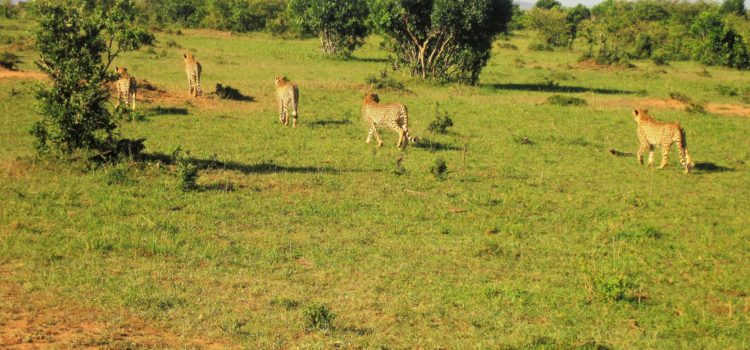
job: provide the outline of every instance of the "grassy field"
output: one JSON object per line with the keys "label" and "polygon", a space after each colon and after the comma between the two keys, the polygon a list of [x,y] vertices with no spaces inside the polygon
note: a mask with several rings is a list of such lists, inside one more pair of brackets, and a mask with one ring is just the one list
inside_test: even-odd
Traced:
{"label": "grassy field", "polygon": [[[411,130],[424,141],[403,151],[396,149],[396,134],[383,130],[384,148],[365,143],[366,131],[359,114],[366,78],[389,65],[375,36],[349,60],[323,58],[315,40],[284,40],[263,34],[239,35],[206,31],[184,31],[183,35],[158,33],[159,47],[126,54],[118,63],[166,92],[143,97],[137,104],[145,120],[122,123],[123,137],[144,138],[150,160],[90,168],[78,164],[69,166],[36,159],[28,130],[35,119],[32,79],[0,79],[0,275],[16,303],[0,302],[0,328],[13,320],[11,309],[41,302],[96,313],[98,321],[117,326],[134,317],[176,336],[171,343],[145,343],[109,336],[84,345],[118,348],[223,347],[275,349],[303,348],[586,349],[740,349],[750,347],[750,168],[750,120],[739,97],[719,94],[718,86],[750,87],[750,73],[680,62],[665,66],[637,60],[634,68],[604,68],[576,63],[581,52],[533,52],[526,50],[530,39],[523,32],[509,39],[518,49],[497,47],[478,87],[423,83],[400,72],[391,72],[409,91],[379,91],[382,102],[400,101],[409,107]],[[644,105],[659,119],[679,121],[686,130],[689,149],[698,167],[691,176],[682,174],[674,148],[666,171],[638,166],[632,154],[638,147],[631,110]],[[191,51],[203,65],[203,91],[212,91],[217,82],[237,88],[254,101],[189,99],[181,53]],[[301,86],[300,127],[282,128],[276,114],[273,83],[275,75],[286,75]],[[175,166],[166,160],[178,146],[209,167],[200,170],[197,191],[181,192]],[[310,330],[308,311],[323,303],[336,315],[329,330]],[[709,103],[710,114],[689,114],[668,96],[675,91]],[[440,106],[456,123],[448,135],[431,134],[426,129]],[[546,102],[555,93],[587,100],[586,106],[557,106]],[[24,23],[0,21],[0,35],[26,35]],[[449,168],[446,180],[438,180],[429,169],[441,157]],[[21,49],[24,70],[33,70],[34,51]],[[403,154],[403,171],[397,170],[396,159]]]}

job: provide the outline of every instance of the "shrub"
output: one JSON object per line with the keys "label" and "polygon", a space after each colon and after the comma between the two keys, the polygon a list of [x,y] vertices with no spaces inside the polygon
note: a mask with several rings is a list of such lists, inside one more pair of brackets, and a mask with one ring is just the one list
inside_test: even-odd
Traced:
{"label": "shrub", "polygon": [[388,74],[388,70],[384,69],[379,75],[370,75],[365,79],[365,83],[371,85],[373,89],[380,90],[405,90],[404,84],[393,78]]}
{"label": "shrub", "polygon": [[444,159],[438,156],[428,170],[439,180],[444,180],[447,178],[448,168],[446,163]]}
{"label": "shrub", "polygon": [[1,66],[9,70],[16,70],[18,69],[17,65],[21,63],[20,57],[10,52],[7,52],[7,51],[0,54],[0,66]]}
{"label": "shrub", "polygon": [[556,47],[569,47],[572,43],[573,38],[565,13],[558,7],[549,9],[539,8],[535,8],[527,12],[529,23],[529,28],[536,31],[538,43],[536,48],[542,48],[550,50]]}
{"label": "shrub", "polygon": [[369,8],[365,0],[334,1],[324,0],[290,0],[288,4],[289,11],[297,20],[303,31],[315,34],[320,38],[323,53],[330,54],[349,56],[353,50],[363,45],[365,37],[370,33],[366,21],[369,14]]}
{"label": "shrub", "polygon": [[723,96],[738,96],[739,94],[739,90],[735,87],[724,85],[719,85],[715,88],[719,94]]}
{"label": "shrub", "polygon": [[179,147],[173,152],[172,156],[177,168],[180,189],[187,192],[198,188],[196,182],[198,175],[198,168],[189,157],[189,152],[183,152]]}
{"label": "shrub", "polygon": [[40,87],[36,95],[43,119],[34,123],[31,132],[35,137],[35,146],[40,153],[54,152],[63,155],[82,149],[88,150],[110,151],[118,145],[114,133],[116,126],[111,112],[106,108],[109,97],[109,92],[106,85],[115,78],[108,67],[120,53],[140,47],[145,36],[143,31],[133,27],[134,9],[129,0],[119,0],[107,7],[88,10],[82,6],[83,1],[50,1],[35,1],[38,28],[35,33],[36,45],[40,55],[38,66],[50,79],[50,84]]}
{"label": "shrub", "polygon": [[693,55],[695,59],[704,64],[711,65],[721,65],[739,69],[750,69],[750,51],[741,35],[732,29],[724,25],[722,17],[720,13],[716,11],[707,11],[700,14],[691,26],[691,33],[698,38],[693,48]]}
{"label": "shrub", "polygon": [[306,320],[308,331],[315,330],[331,330],[333,327],[333,320],[337,317],[326,304],[319,303],[315,303],[308,306],[304,311],[304,316]]}
{"label": "shrub", "polygon": [[501,49],[518,50],[518,47],[508,42],[502,42],[496,46]]}
{"label": "shrub", "polygon": [[439,105],[436,105],[436,119],[434,120],[428,125],[427,130],[433,133],[444,134],[448,134],[448,128],[454,126],[454,124],[448,113],[444,110],[440,110]]}
{"label": "shrub", "polygon": [[609,301],[622,301],[633,302],[640,301],[643,297],[639,292],[640,286],[635,282],[626,276],[611,276],[607,277],[601,277],[594,280],[595,289],[602,298]]}
{"label": "shrub", "polygon": [[386,39],[386,47],[394,52],[399,62],[408,67],[412,75],[427,79],[448,80],[471,84],[478,83],[480,73],[490,58],[493,40],[499,34],[506,31],[512,15],[512,2],[508,0],[477,0],[455,1],[433,0],[414,1],[410,0],[369,0],[371,7],[371,20],[374,26]]}
{"label": "shrub", "polygon": [[690,113],[705,113],[705,108],[703,104],[695,101],[687,95],[677,92],[670,92],[670,98],[681,102],[685,104],[686,111]]}
{"label": "shrub", "polygon": [[560,95],[553,95],[548,98],[548,103],[553,105],[568,106],[583,106],[587,105],[587,101],[583,99],[577,97]]}
{"label": "shrub", "polygon": [[182,46],[172,39],[169,39],[165,44],[166,47],[172,49],[181,49],[182,47]]}

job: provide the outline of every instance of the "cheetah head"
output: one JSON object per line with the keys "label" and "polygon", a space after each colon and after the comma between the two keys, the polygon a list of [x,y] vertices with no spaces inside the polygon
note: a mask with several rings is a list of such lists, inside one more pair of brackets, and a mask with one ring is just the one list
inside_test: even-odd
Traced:
{"label": "cheetah head", "polygon": [[646,109],[635,108],[633,111],[633,115],[635,120],[638,121],[640,121],[642,117],[647,116],[648,114],[648,110]]}
{"label": "cheetah head", "polygon": [[184,52],[183,57],[185,61],[190,61],[194,60],[194,55],[193,55],[190,53],[185,53]]}
{"label": "cheetah head", "polygon": [[123,67],[115,67],[115,71],[119,74],[122,75],[127,73],[127,68]]}
{"label": "cheetah head", "polygon": [[275,82],[276,86],[280,86],[284,85],[287,80],[286,77],[282,76],[278,76],[276,77],[275,78]]}

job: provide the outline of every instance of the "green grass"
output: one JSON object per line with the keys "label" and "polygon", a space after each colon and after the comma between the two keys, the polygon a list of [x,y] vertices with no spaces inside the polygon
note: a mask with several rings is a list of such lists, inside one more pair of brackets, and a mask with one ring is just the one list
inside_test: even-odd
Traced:
{"label": "green grass", "polygon": [[[384,148],[365,143],[366,130],[358,115],[367,77],[382,71],[387,62],[374,37],[348,61],[321,56],[316,40],[286,41],[261,34],[226,37],[158,34],[160,44],[173,40],[184,49],[156,47],[157,58],[145,51],[129,53],[118,62],[135,75],[185,99],[137,105],[148,118],[122,124],[124,137],[145,138],[146,153],[169,156],[178,146],[198,160],[218,160],[225,165],[199,171],[195,191],[183,191],[176,166],[158,162],[136,162],[90,169],[35,160],[29,128],[35,119],[32,81],[0,79],[0,263],[15,267],[12,277],[28,291],[54,291],[62,304],[71,299],[116,317],[122,309],[184,335],[199,334],[249,348],[538,348],[750,348],[748,218],[750,179],[746,162],[750,161],[750,119],[651,107],[651,113],[659,119],[679,121],[687,131],[689,150],[699,166],[689,177],[682,174],[673,149],[668,169],[661,171],[637,165],[634,157],[614,157],[607,149],[633,153],[638,145],[631,110],[644,98],[666,99],[676,89],[697,100],[737,104],[737,97],[719,94],[717,86],[748,86],[750,73],[709,67],[711,77],[701,76],[702,66],[678,61],[665,68],[640,60],[634,69],[590,69],[577,66],[578,52],[535,52],[497,48],[477,87],[423,83],[398,72],[389,73],[409,91],[380,91],[381,102],[401,102],[409,106],[411,134],[428,138],[420,145],[398,151],[396,134],[383,130]],[[180,53],[193,51],[203,66],[204,92],[222,82],[254,98],[254,102],[189,100]],[[301,86],[300,127],[282,128],[276,114],[273,80],[283,74]],[[438,102],[455,124],[448,135],[426,133]],[[585,99],[589,105],[572,108],[546,104],[548,97],[560,93]],[[449,169],[442,182],[429,170],[440,157]],[[21,69],[32,69],[34,52],[23,50]],[[318,327],[309,319],[330,313],[330,327]],[[523,33],[510,39],[513,45],[526,49],[529,39]],[[534,142],[517,142],[520,135]]]}

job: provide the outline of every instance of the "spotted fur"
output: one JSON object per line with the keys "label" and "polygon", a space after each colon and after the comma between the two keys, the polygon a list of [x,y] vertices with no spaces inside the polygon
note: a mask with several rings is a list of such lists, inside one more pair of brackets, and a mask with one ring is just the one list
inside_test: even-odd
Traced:
{"label": "spotted fur", "polygon": [[380,104],[378,95],[374,94],[367,94],[364,99],[362,109],[362,115],[369,129],[366,143],[370,143],[374,134],[378,142],[378,146],[382,146],[383,142],[378,133],[377,129],[384,127],[391,129],[399,135],[397,147],[406,147],[407,142],[418,142],[418,138],[410,135],[408,129],[408,114],[407,107],[401,103]]}
{"label": "spotted fur", "polygon": [[668,162],[668,154],[672,144],[676,142],[681,163],[687,174],[695,166],[688,151],[684,129],[677,122],[661,122],[656,120],[648,114],[648,110],[642,109],[634,109],[633,114],[638,126],[637,133],[640,144],[637,154],[638,163],[643,165],[643,153],[648,149],[649,155],[648,166],[653,166],[654,146],[660,146],[662,149],[662,161],[660,167],[661,170],[666,167]]}
{"label": "spotted fur", "polygon": [[185,53],[183,56],[184,60],[184,66],[188,81],[189,85],[189,92],[192,97],[202,96],[202,90],[200,84],[202,69],[201,64],[197,61],[193,55],[189,53]]}
{"label": "spotted fur", "polygon": [[276,77],[275,81],[277,102],[279,110],[279,118],[282,124],[287,126],[289,122],[289,113],[290,109],[293,119],[292,127],[296,127],[298,119],[298,114],[299,90],[297,84],[288,80],[284,77]]}
{"label": "spotted fur", "polygon": [[115,69],[119,77],[119,79],[115,82],[117,90],[118,95],[116,107],[119,107],[120,103],[124,101],[126,106],[128,106],[131,110],[135,110],[135,104],[136,94],[137,88],[136,79],[128,74],[127,68],[123,67],[116,67]]}

